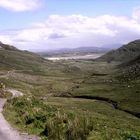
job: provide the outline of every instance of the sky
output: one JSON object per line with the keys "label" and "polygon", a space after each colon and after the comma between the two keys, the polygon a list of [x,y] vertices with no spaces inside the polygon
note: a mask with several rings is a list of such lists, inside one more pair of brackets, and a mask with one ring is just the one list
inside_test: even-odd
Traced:
{"label": "sky", "polygon": [[79,47],[94,46],[99,47],[106,46],[112,44],[125,44],[129,42],[140,38],[140,0],[0,0],[0,40],[1,42],[13,45],[20,49],[27,50],[31,50],[35,51],[56,49],[61,48],[74,48]]}

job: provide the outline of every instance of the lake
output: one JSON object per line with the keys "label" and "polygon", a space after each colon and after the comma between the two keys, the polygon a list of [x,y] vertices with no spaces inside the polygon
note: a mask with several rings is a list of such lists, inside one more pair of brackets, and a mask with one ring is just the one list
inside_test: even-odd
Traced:
{"label": "lake", "polygon": [[99,53],[101,54],[97,53],[99,54],[92,54],[78,55],[64,56],[60,56],[54,57],[56,56],[52,57],[45,57],[45,59],[53,61],[65,60],[78,59],[95,59],[101,56],[102,55],[104,54]]}

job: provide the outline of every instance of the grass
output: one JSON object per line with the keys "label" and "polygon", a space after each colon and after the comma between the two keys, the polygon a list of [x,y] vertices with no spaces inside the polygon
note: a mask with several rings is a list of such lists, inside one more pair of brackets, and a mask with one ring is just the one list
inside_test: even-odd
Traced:
{"label": "grass", "polygon": [[78,88],[73,91],[72,95],[75,96],[79,96],[84,95],[94,97],[98,96],[99,97],[103,97],[116,101],[121,108],[136,112],[140,113],[140,109],[139,111],[140,105],[140,101],[139,103],[140,95],[139,93],[140,89],[139,84],[121,84],[122,85],[118,84],[86,84],[84,83]]}
{"label": "grass", "polygon": [[8,100],[7,104],[6,104],[4,113],[8,121],[12,122],[13,126],[23,131],[31,133],[40,135],[43,139],[56,140],[58,139],[63,140],[67,140],[71,139],[73,140],[78,139],[76,140],[95,139],[104,139],[106,140],[111,138],[115,140],[120,139],[124,140],[130,137],[134,137],[138,139],[140,138],[140,124],[138,119],[128,114],[121,111],[117,111],[113,109],[111,105],[104,102],[83,100],[82,99],[60,98],[49,97],[47,100],[38,100],[38,98],[32,97],[21,97],[19,98],[15,98],[12,100]]}
{"label": "grass", "polygon": [[[22,98],[15,98],[12,100],[8,100],[7,104],[5,107],[6,109],[4,113],[6,117],[8,120],[13,122],[13,126],[20,128],[20,129],[31,133],[40,135],[43,139],[57,140],[58,139],[62,140],[63,139],[73,139],[71,140],[79,139],[84,140],[89,133],[92,129],[92,120],[89,119],[85,117],[80,116],[80,120],[79,118],[76,114],[72,112],[68,112],[49,105],[47,105],[42,102],[36,98],[32,97],[30,98],[24,97],[20,97]],[[13,110],[12,112],[9,110]],[[11,114],[9,117],[9,113]],[[15,118],[13,121],[13,117]]]}

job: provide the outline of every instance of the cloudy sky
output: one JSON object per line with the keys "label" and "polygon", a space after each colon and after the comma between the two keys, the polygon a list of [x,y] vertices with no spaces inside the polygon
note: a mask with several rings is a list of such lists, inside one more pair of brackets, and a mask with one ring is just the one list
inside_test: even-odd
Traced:
{"label": "cloudy sky", "polygon": [[123,44],[136,39],[140,39],[140,0],[0,0],[0,41],[14,45],[19,48],[22,49],[38,51],[43,50],[47,50],[59,48],[79,47],[84,46],[96,46],[101,47],[102,45],[115,44]]}

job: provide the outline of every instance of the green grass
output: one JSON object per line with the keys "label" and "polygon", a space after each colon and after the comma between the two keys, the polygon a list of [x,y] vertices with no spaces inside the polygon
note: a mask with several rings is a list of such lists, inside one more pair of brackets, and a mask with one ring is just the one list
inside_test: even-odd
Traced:
{"label": "green grass", "polygon": [[140,103],[139,101],[140,97],[140,93],[139,95],[140,88],[139,84],[120,84],[87,84],[83,83],[85,84],[80,85],[80,87],[74,90],[72,93],[73,96],[79,96],[84,95],[94,97],[104,97],[115,101],[118,102],[119,108],[120,106],[123,110],[124,109],[135,112],[140,113],[139,107],[140,109]]}
{"label": "green grass", "polygon": [[92,139],[102,139],[106,140],[110,139],[118,140],[120,139],[124,140],[130,137],[134,137],[138,139],[140,138],[140,123],[138,119],[126,113],[119,111],[114,110],[110,104],[104,102],[84,100],[80,99],[62,98],[49,97],[47,100],[38,100],[38,98],[32,97],[23,97],[19,98],[15,98],[12,100],[8,100],[7,104],[6,104],[4,113],[8,121],[10,121],[14,126],[23,131],[29,132],[29,133],[41,135],[42,139],[57,140],[57,139],[64,140],[70,139],[75,140],[75,139],[79,140]]}
{"label": "green grass", "polygon": [[[55,140],[60,139],[65,139],[69,138],[73,140],[78,139],[84,140],[89,133],[92,129],[93,125],[92,124],[92,120],[89,119],[85,117],[79,116],[73,112],[65,111],[60,109],[53,106],[47,105],[36,98],[22,97],[20,98],[15,98],[12,100],[8,100],[8,101],[5,107],[6,109],[4,113],[8,121],[12,122],[13,126],[18,127],[18,129],[23,130],[27,132],[40,135],[43,139],[50,139]],[[13,117],[15,118],[13,121]],[[10,113],[11,115],[8,114]]]}

